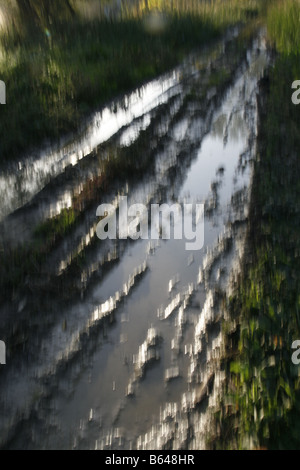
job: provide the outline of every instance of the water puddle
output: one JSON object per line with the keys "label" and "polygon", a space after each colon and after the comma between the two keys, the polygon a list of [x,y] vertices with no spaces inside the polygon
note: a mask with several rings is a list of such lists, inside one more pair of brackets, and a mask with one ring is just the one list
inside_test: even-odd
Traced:
{"label": "water puddle", "polygon": [[[201,250],[186,251],[186,240],[108,240],[102,243],[96,237],[96,201],[75,229],[52,253],[47,264],[47,275],[62,277],[79,286],[80,293],[64,302],[62,292],[55,291],[43,300],[36,301],[34,292],[5,307],[23,315],[24,349],[2,374],[0,399],[1,421],[0,444],[11,448],[120,449],[205,448],[223,377],[218,367],[218,358],[222,349],[222,299],[228,291],[242,256],[251,178],[251,160],[255,154],[257,82],[269,60],[262,36],[248,52],[246,62],[238,69],[232,85],[224,92],[220,100],[213,100],[214,90],[210,88],[211,98],[205,113],[197,101],[184,108],[183,103],[208,58],[205,54],[190,68],[176,70],[163,79],[154,81],[124,99],[122,107],[108,108],[94,117],[86,133],[76,142],[57,152],[26,160],[14,174],[0,176],[0,192],[3,202],[1,218],[35,197],[36,204],[19,211],[9,220],[42,220],[54,205],[58,213],[64,204],[71,204],[74,187],[62,179],[62,186],[47,189],[46,182],[64,172],[68,164],[80,168],[79,161],[88,159],[101,143],[113,138],[116,145],[130,147],[151,124],[160,106],[166,105],[165,124],[154,129],[155,139],[148,141],[153,148],[153,165],[144,178],[129,179],[106,195],[106,202],[118,204],[120,195],[127,196],[129,204],[140,203],[150,207],[151,203],[200,203],[204,205],[204,245]],[[83,257],[79,277],[69,272],[79,255]],[[95,159],[94,163],[85,175],[98,169]],[[15,197],[15,189],[19,184],[19,193]]]}

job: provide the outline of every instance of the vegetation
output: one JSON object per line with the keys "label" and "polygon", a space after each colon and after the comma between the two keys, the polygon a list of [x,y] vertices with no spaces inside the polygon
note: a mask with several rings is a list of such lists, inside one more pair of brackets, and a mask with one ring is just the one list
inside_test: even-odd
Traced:
{"label": "vegetation", "polygon": [[[291,0],[270,5],[267,16],[268,33],[280,52],[270,73],[261,83],[261,98],[259,144],[252,194],[252,202],[248,240],[249,258],[236,294],[229,302],[232,325],[225,325],[230,332],[228,336],[228,356],[224,364],[229,379],[221,415],[222,430],[219,447],[232,448],[300,449],[300,391],[299,366],[292,364],[292,343],[300,337],[300,288],[299,235],[300,213],[298,201],[300,193],[300,169],[299,164],[300,138],[299,131],[300,119],[299,110],[291,101],[291,83],[300,76],[298,20],[300,16],[300,4]],[[239,326],[232,329],[234,322]]]}
{"label": "vegetation", "polygon": [[[182,2],[149,2],[145,11],[143,1],[138,9],[123,8],[122,16],[114,21],[104,18],[85,19],[76,10],[76,2],[62,1],[58,10],[57,2],[26,0],[18,0],[19,17],[16,10],[13,23],[8,21],[0,32],[0,77],[7,85],[7,106],[0,107],[0,161],[13,159],[45,142],[54,141],[66,133],[78,129],[84,116],[114,97],[169,69],[176,64],[190,51],[214,40],[231,24],[257,14],[259,1],[252,1],[247,3],[235,0],[195,2],[190,0]],[[155,7],[164,8],[164,26],[160,30],[146,27],[150,12]]]}

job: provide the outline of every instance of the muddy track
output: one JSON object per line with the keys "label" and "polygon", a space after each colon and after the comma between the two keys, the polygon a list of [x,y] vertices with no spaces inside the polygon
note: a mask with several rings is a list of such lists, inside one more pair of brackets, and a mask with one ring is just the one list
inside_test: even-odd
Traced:
{"label": "muddy track", "polygon": [[[243,52],[237,46],[237,33],[199,57],[189,58],[183,67],[149,84],[95,117],[85,135],[65,148],[42,159],[34,159],[21,163],[19,179],[25,203],[2,220],[2,244],[5,255],[9,241],[13,250],[19,242],[11,233],[22,233],[27,245],[31,243],[35,228],[67,208],[75,208],[76,221],[63,237],[55,239],[34,269],[25,275],[26,283],[17,287],[1,308],[0,332],[8,347],[8,366],[1,369],[1,448],[7,448],[188,449],[205,448],[207,436],[214,428],[213,418],[224,377],[219,364],[223,343],[221,323],[224,317],[224,297],[230,290],[243,254],[251,178],[251,161],[255,153],[257,83],[268,61],[262,34]],[[96,210],[99,203],[108,202],[118,206],[120,195],[127,196],[128,204],[143,203],[202,202],[205,209],[205,242],[201,251],[185,251],[185,240],[99,240],[96,235]],[[21,197],[11,200],[5,210],[20,205]],[[15,174],[11,174],[8,183],[14,185]],[[2,194],[9,195],[9,190],[2,187]]]}

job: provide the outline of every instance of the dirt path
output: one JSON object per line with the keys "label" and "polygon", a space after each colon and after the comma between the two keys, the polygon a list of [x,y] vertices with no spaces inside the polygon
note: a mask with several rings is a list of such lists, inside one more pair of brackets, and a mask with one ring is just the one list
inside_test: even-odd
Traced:
{"label": "dirt path", "polygon": [[[261,34],[245,54],[238,55],[234,38],[228,39],[197,57],[189,58],[184,65],[107,108],[93,118],[86,132],[61,150],[20,163],[19,174],[0,175],[0,192],[6,203],[2,209],[2,247],[10,240],[13,246],[20,236],[30,243],[34,227],[72,204],[87,182],[95,182],[105,167],[113,148],[119,156],[128,155],[130,166],[121,166],[120,159],[101,201],[98,194],[87,203],[83,198],[78,221],[61,241],[53,246],[44,263],[28,274],[26,284],[15,291],[12,300],[1,306],[0,332],[8,347],[8,364],[1,371],[0,411],[0,445],[5,448],[160,449],[205,448],[207,437],[211,431],[223,377],[218,362],[223,345],[221,325],[224,316],[223,299],[230,290],[242,258],[251,180],[251,162],[255,151],[257,82],[269,60]],[[101,243],[95,234],[97,223],[96,210],[99,203],[108,202],[118,205],[120,196],[127,196],[128,204],[197,203],[204,205],[204,247],[199,251],[186,251],[186,240],[107,240]]]}

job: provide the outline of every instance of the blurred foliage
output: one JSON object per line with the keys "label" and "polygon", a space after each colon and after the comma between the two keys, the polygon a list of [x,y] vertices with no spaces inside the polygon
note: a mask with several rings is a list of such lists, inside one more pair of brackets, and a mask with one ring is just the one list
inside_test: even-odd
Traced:
{"label": "blurred foliage", "polygon": [[0,12],[5,21],[0,30],[0,77],[7,85],[7,105],[0,108],[0,160],[11,160],[44,143],[54,142],[70,131],[76,131],[82,123],[85,116],[113,98],[168,70],[180,62],[187,53],[208,43],[221,35],[228,26],[242,20],[249,21],[249,11],[256,14],[258,0],[245,3],[237,0],[201,2],[187,0],[183,2],[160,2],[164,7],[166,21],[159,22],[160,28],[148,15],[154,4],[148,1],[148,13],[143,10],[143,2],[125,2],[116,17],[107,13],[101,3],[103,16],[85,17],[79,7],[80,2],[49,0],[9,0],[9,4],[0,3]]}
{"label": "blurred foliage", "polygon": [[246,261],[242,280],[239,284],[236,295],[230,300],[231,325],[226,325],[228,344],[228,357],[224,365],[230,379],[227,384],[227,391],[220,416],[222,432],[218,447],[232,448],[300,449],[300,369],[291,361],[293,341],[300,338],[300,241],[299,237],[300,215],[300,167],[299,163],[300,141],[300,119],[299,108],[291,103],[291,86],[293,80],[300,77],[299,46],[299,32],[296,19],[300,19],[300,4],[291,0],[270,5],[267,17],[268,33],[280,52],[268,76],[261,81],[260,124],[258,151],[253,183],[248,244],[249,257]]}
{"label": "blurred foliage", "polygon": [[300,4],[299,0],[281,0],[278,2],[270,5],[268,11],[267,22],[268,32],[270,37],[274,42],[278,51],[284,54],[299,54],[300,50]]}

